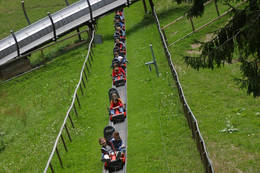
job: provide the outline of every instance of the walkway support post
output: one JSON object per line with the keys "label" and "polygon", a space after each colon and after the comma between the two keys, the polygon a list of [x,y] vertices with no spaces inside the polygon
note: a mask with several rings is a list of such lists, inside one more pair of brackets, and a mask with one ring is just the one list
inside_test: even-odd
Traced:
{"label": "walkway support post", "polygon": [[17,56],[20,57],[20,50],[17,39],[12,29],[11,31],[10,31],[13,38],[15,42],[17,51]]}
{"label": "walkway support post", "polygon": [[[79,41],[83,40],[82,39],[81,37],[79,28],[75,29],[77,30]],[[69,4],[68,0],[65,0],[66,6],[69,6]]]}
{"label": "walkway support post", "polygon": [[28,25],[32,24],[31,23],[28,16],[25,8],[24,1],[21,1],[21,3],[24,15],[27,21]]}

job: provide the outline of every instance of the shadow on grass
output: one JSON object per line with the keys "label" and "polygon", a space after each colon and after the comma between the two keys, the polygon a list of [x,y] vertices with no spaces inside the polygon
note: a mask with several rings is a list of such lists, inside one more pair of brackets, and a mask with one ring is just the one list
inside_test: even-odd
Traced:
{"label": "shadow on grass", "polygon": [[[127,34],[129,37],[132,33],[136,32],[144,27],[146,27],[154,23],[154,20],[152,15],[150,11],[148,14],[145,14],[142,20],[134,25],[129,29],[127,29]],[[174,6],[168,9],[158,13],[157,14],[159,18],[159,19],[164,18],[166,18],[170,16],[174,16],[174,14],[178,14],[182,12],[183,12],[183,16],[188,9],[189,9],[190,5],[183,5],[181,6]],[[107,34],[108,35],[104,35],[103,40],[106,41],[113,40],[113,38],[112,36]]]}
{"label": "shadow on grass", "polygon": [[73,44],[68,44],[60,47],[53,51],[48,52],[47,54],[42,56],[41,54],[38,59],[37,58],[36,62],[32,63],[32,66],[35,67],[43,65],[50,61],[51,61],[56,58],[60,56],[70,52],[79,48],[83,46],[87,46],[85,45],[88,41],[89,40],[85,41],[87,40],[83,40],[81,41],[77,41]]}

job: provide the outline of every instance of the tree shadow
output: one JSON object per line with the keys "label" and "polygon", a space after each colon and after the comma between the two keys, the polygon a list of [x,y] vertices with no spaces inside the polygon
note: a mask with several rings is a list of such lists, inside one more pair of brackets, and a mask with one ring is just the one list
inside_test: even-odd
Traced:
{"label": "tree shadow", "polygon": [[[132,28],[127,29],[127,36],[128,36],[146,26],[148,26],[154,23],[154,19],[150,11],[148,14],[145,14],[142,20],[131,27]],[[187,4],[179,6],[174,6],[168,9],[161,12],[157,13],[159,19],[166,18],[170,16],[174,16],[175,12],[177,14],[180,14],[182,11],[184,16],[185,12],[190,8],[190,5],[189,4],[185,5]],[[113,37],[111,35],[107,34],[108,35],[104,35],[103,38],[104,41],[113,40]]]}

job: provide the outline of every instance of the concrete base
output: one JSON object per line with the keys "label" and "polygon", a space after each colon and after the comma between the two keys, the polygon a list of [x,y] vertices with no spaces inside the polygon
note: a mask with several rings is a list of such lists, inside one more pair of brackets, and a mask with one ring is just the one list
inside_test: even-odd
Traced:
{"label": "concrete base", "polygon": [[0,78],[3,80],[5,80],[13,77],[17,75],[27,71],[31,69],[32,68],[30,62],[30,61],[26,56],[25,58],[21,58],[7,64],[0,66]]}

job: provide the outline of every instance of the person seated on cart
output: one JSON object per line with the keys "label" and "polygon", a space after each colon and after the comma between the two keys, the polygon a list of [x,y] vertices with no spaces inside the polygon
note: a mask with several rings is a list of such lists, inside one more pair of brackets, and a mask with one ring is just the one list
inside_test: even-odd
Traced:
{"label": "person seated on cart", "polygon": [[125,71],[126,65],[127,61],[128,62],[124,56],[119,55],[119,53],[120,52],[116,51],[114,53],[114,58],[112,62],[112,67],[114,67],[113,63],[114,64],[113,62],[118,63],[118,65],[124,69]]}
{"label": "person seated on cart", "polygon": [[121,10],[116,10],[115,13],[115,15],[119,15],[124,17],[123,10],[124,9],[119,9]]}
{"label": "person seated on cart", "polygon": [[117,13],[114,17],[114,22],[117,23],[118,22],[125,23],[125,20],[123,14],[122,16],[118,14]]}
{"label": "person seated on cart", "polygon": [[124,49],[120,50],[120,48],[117,46],[115,46],[113,50],[113,53],[117,52],[121,57],[125,57],[126,53],[126,50],[122,50]]}
{"label": "person seated on cart", "polygon": [[99,138],[99,144],[100,144],[102,148],[101,147],[102,159],[100,160],[104,161],[109,158],[105,157],[105,155],[109,155],[109,153],[113,151],[112,147],[111,146],[107,144],[107,142],[105,138]]}
{"label": "person seated on cart", "polygon": [[121,151],[121,152],[125,153],[125,145],[124,145],[122,140],[118,131],[116,131],[113,133],[113,137],[111,141],[112,141],[113,145],[117,151]]}
{"label": "person seated on cart", "polygon": [[112,95],[112,99],[110,105],[110,114],[113,115],[115,114],[115,109],[116,109],[120,110],[118,111],[122,113],[124,112],[124,105],[121,99],[119,98],[118,97],[116,93],[113,93]]}
{"label": "person seated on cart", "polygon": [[115,31],[117,27],[119,27],[123,30],[125,31],[125,24],[120,22],[118,22],[114,24]]}
{"label": "person seated on cart", "polygon": [[125,50],[126,48],[125,43],[119,40],[121,39],[118,37],[117,38],[116,36],[115,41],[114,47],[117,47],[121,50]]}
{"label": "person seated on cart", "polygon": [[115,39],[118,38],[121,40],[119,41],[125,42],[126,38],[126,37],[122,35],[123,34],[119,31],[115,31],[114,36],[114,41],[115,43]]}
{"label": "person seated on cart", "polygon": [[125,80],[126,77],[124,69],[117,64],[112,64],[114,65],[112,75],[113,79],[118,76],[122,76]]}

